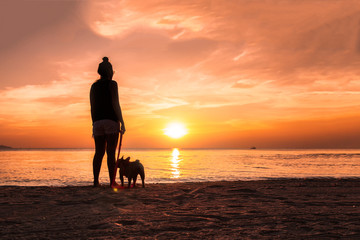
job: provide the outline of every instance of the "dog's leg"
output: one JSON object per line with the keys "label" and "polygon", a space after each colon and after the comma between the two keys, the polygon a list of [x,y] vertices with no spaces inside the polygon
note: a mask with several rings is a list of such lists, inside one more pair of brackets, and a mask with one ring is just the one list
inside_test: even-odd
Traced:
{"label": "dog's leg", "polygon": [[124,177],[122,173],[121,172],[120,170],[120,178],[122,188],[124,185]]}
{"label": "dog's leg", "polygon": [[134,187],[136,187],[137,175],[138,175],[137,173],[133,179],[133,183]]}
{"label": "dog's leg", "polygon": [[144,181],[145,179],[145,174],[143,170],[140,174],[142,182],[142,186],[144,189],[145,185]]}
{"label": "dog's leg", "polygon": [[145,179],[142,178],[141,180],[143,184],[143,189],[145,186]]}
{"label": "dog's leg", "polygon": [[131,186],[131,179],[132,178],[128,177],[128,186],[129,190]]}

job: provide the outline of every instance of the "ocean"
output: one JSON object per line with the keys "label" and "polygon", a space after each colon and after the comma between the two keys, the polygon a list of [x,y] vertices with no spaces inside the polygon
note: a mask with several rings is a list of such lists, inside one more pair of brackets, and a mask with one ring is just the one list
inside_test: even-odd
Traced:
{"label": "ocean", "polygon": [[[288,178],[360,178],[360,149],[351,150],[347,149],[325,150],[311,150],[307,149],[297,150],[266,150],[256,149],[252,150],[238,149],[175,149],[123,149],[121,155],[130,156],[132,161],[139,159],[145,167],[146,183],[200,182],[205,181],[218,181],[225,180],[229,181],[244,180],[242,181]],[[93,149],[17,149],[19,150],[0,151],[0,186],[82,186],[91,185],[93,181],[92,168]],[[100,175],[100,184],[108,184],[109,180],[105,154]]]}

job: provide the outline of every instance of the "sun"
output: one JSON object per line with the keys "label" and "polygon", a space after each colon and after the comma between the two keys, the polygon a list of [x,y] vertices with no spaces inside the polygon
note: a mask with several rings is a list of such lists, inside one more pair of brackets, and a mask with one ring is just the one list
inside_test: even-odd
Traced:
{"label": "sun", "polygon": [[172,138],[176,138],[174,139],[180,138],[187,134],[187,130],[183,124],[179,123],[171,123],[167,125],[167,126],[164,130],[164,134]]}

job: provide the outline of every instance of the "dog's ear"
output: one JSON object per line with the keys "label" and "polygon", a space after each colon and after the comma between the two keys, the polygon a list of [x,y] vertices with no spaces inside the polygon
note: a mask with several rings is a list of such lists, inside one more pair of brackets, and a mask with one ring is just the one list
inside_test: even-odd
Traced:
{"label": "dog's ear", "polygon": [[120,159],[120,160],[124,160],[124,156],[123,155]]}
{"label": "dog's ear", "polygon": [[128,157],[124,160],[128,162],[130,161],[130,157]]}

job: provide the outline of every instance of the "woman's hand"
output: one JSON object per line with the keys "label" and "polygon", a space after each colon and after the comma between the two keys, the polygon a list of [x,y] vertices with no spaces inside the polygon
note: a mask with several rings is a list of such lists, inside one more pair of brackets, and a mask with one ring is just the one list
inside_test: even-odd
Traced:
{"label": "woman's hand", "polygon": [[126,130],[124,124],[121,124],[121,128],[120,132],[123,134],[124,134]]}

